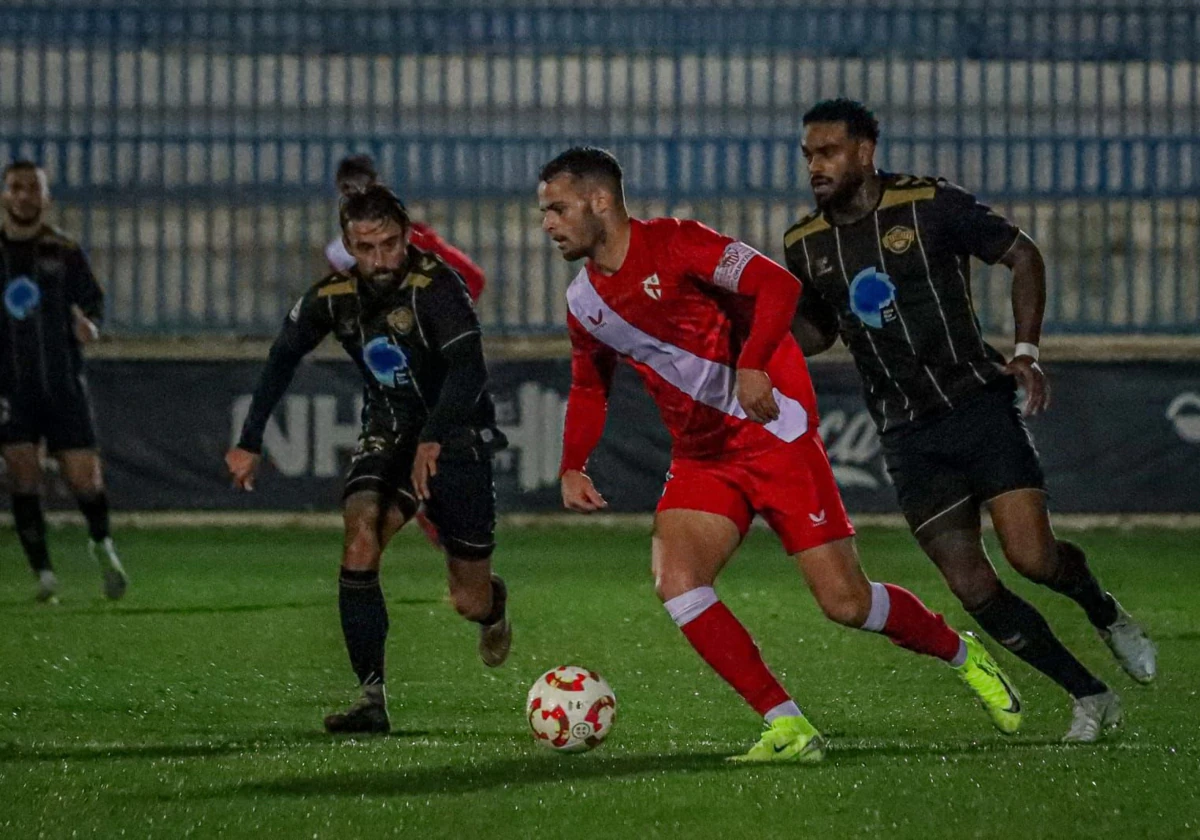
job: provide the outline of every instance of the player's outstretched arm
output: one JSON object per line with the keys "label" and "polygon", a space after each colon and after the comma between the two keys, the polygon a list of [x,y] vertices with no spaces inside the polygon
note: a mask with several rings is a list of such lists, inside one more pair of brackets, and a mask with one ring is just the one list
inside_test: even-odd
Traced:
{"label": "player's outstretched arm", "polygon": [[607,507],[607,503],[585,471],[587,461],[602,437],[607,414],[607,404],[617,360],[616,353],[592,337],[573,316],[568,315],[568,327],[572,345],[572,382],[568,396],[560,472],[563,506],[575,512],[590,513]]}
{"label": "player's outstretched arm", "polygon": [[1027,396],[1024,411],[1028,416],[1050,408],[1051,395],[1049,382],[1038,362],[1037,348],[1043,323],[1046,295],[1045,265],[1039,247],[1023,232],[999,261],[1012,271],[1012,304],[1015,326],[1016,352],[1013,359],[1005,368],[1005,372],[1015,377]]}
{"label": "player's outstretched arm", "polygon": [[251,490],[260,463],[264,432],[271,413],[287,389],[301,360],[323,340],[332,328],[332,321],[327,300],[319,297],[319,284],[308,291],[290,312],[269,353],[267,363],[261,374],[237,443],[227,454],[225,460],[235,486],[240,489]]}

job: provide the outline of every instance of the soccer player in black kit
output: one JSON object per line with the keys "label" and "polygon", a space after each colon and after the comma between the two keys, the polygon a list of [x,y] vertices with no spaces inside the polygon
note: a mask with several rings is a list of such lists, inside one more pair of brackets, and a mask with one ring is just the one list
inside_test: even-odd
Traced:
{"label": "soccer player in black kit", "polygon": [[495,520],[491,457],[506,442],[495,424],[494,406],[488,393],[479,324],[462,279],[440,259],[409,244],[412,223],[402,202],[387,187],[373,185],[344,199],[340,213],[345,245],[357,263],[347,271],[332,273],[311,287],[292,309],[272,347],[238,442],[225,459],[236,484],[249,491],[260,463],[263,431],[271,412],[284,393],[301,359],[332,332],[359,368],[365,384],[361,435],[343,486],[345,538],[339,582],[339,607],[345,644],[362,693],[348,711],[325,717],[325,728],[332,733],[386,733],[390,727],[384,690],[384,653],[389,620],[379,578],[382,550],[422,503],[439,531],[446,556],[451,599],[460,615],[480,625],[479,655],[490,668],[504,663],[511,645],[511,628],[505,610],[507,595],[503,581],[491,573]]}
{"label": "soccer player in black kit", "polygon": [[55,459],[86,520],[90,537],[89,552],[101,571],[104,595],[116,601],[126,592],[127,578],[109,533],[109,510],[80,346],[96,338],[103,309],[103,295],[80,246],[43,220],[50,199],[46,175],[33,161],[15,161],[3,170],[3,223],[0,232],[0,280],[4,301],[0,314],[0,445],[11,485],[13,518],[19,539],[38,580],[38,600],[55,603],[59,584],[50,563],[41,498],[42,482],[41,443]]}
{"label": "soccer player in black kit", "polygon": [[[809,356],[826,350],[839,335],[848,346],[865,385],[867,403],[880,432],[885,459],[910,529],[963,605],[992,638],[1066,689],[1074,699],[1074,717],[1065,741],[1090,742],[1121,719],[1120,699],[1065,648],[1035,608],[1002,585],[981,541],[981,507],[987,505],[1005,557],[1020,574],[1076,601],[1129,675],[1145,684],[1156,676],[1156,653],[1145,633],[1095,579],[1079,546],[1055,537],[1047,511],[1042,469],[1016,400],[1018,385],[1027,393],[1026,414],[1049,407],[1050,388],[1037,358],[1045,301],[1045,269],[1038,247],[1020,229],[947,180],[879,172],[873,163],[879,123],[861,103],[840,99],[818,103],[804,117],[804,152],[818,209],[792,226],[785,235],[786,264],[805,286],[792,330]],[[984,341],[971,299],[969,257],[1011,269],[1016,353],[1010,361]]]}

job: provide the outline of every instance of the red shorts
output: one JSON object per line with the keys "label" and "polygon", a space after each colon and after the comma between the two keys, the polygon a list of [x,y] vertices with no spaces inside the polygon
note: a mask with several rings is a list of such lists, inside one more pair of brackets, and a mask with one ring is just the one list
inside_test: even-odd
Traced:
{"label": "red shorts", "polygon": [[844,507],[824,446],[817,434],[811,433],[790,444],[782,444],[764,452],[725,460],[702,460],[676,459],[672,463],[658,510],[685,509],[714,513],[732,519],[744,537],[755,514],[759,514],[780,538],[786,551],[793,554],[851,536],[855,533]]}

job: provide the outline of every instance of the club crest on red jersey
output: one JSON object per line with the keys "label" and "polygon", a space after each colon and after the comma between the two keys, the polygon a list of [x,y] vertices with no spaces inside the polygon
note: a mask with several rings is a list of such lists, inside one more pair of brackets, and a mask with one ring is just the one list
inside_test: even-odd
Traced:
{"label": "club crest on red jersey", "polygon": [[661,300],[662,294],[661,282],[657,274],[653,274],[642,281],[643,291],[653,300]]}

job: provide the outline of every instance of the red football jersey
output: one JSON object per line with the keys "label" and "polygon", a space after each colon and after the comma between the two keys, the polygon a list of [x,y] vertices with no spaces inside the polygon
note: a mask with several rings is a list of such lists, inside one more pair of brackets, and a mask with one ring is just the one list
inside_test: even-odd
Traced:
{"label": "red football jersey", "polygon": [[568,288],[568,321],[572,347],[572,396],[579,395],[580,409],[589,397],[607,393],[616,358],[624,358],[638,372],[655,401],[673,438],[674,458],[707,459],[776,446],[814,432],[817,426],[816,399],[802,352],[789,333],[770,354],[765,369],[771,379],[781,416],[764,426],[749,420],[736,398],[736,372],[739,355],[749,333],[755,299],[738,294],[744,276],[753,271],[785,271],[748,246],[694,221],[663,218],[633,221],[628,253],[619,271],[607,276],[588,262]]}

